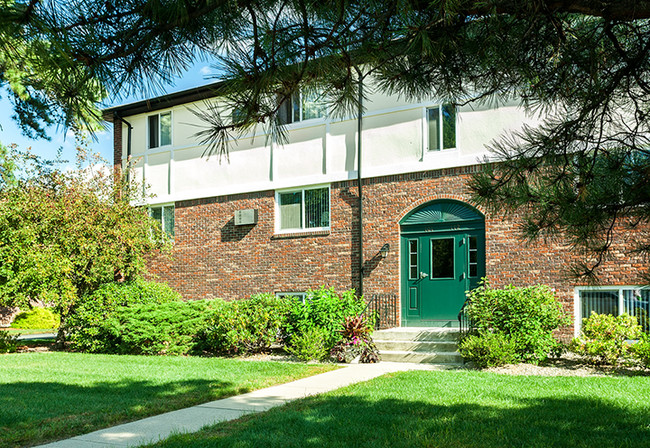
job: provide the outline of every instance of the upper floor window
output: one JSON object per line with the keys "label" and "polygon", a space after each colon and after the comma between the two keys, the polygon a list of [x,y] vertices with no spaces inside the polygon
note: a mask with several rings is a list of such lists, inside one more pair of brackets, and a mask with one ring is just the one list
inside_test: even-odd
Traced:
{"label": "upper floor window", "polygon": [[148,116],[148,133],[149,139],[148,144],[148,148],[158,148],[156,147],[171,145],[171,112],[167,112],[154,115]]}
{"label": "upper floor window", "polygon": [[150,216],[159,223],[162,231],[166,233],[169,237],[173,238],[175,234],[175,209],[174,205],[167,205],[165,206],[160,206],[150,207],[149,212]]}
{"label": "upper floor window", "polygon": [[316,187],[290,191],[278,192],[276,198],[278,206],[278,227],[280,231],[301,230],[315,230],[328,229],[330,225],[330,216],[329,187]]}
{"label": "upper floor window", "polygon": [[319,118],[323,118],[326,116],[327,108],[321,94],[317,92],[308,93],[298,92],[293,94],[290,100],[286,101],[280,106],[279,117],[281,123],[286,124]]}
{"label": "upper floor window", "polygon": [[456,147],[456,109],[454,105],[446,104],[435,107],[427,108],[426,111],[428,134],[428,151],[437,151],[443,149],[450,149]]}

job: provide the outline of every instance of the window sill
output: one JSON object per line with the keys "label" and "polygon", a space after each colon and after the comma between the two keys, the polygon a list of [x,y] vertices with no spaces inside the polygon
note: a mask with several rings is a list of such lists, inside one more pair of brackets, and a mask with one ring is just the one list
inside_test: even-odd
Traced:
{"label": "window sill", "polygon": [[303,231],[292,232],[282,233],[278,233],[274,234],[271,238],[272,240],[297,238],[314,237],[327,236],[330,234],[330,230],[326,230],[308,231]]}

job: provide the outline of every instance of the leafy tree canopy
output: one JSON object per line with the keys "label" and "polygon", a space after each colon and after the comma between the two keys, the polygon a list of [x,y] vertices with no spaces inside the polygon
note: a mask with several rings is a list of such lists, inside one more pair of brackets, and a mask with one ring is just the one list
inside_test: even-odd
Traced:
{"label": "leafy tree canopy", "polygon": [[108,175],[95,164],[88,166],[88,159],[81,159],[85,169],[62,172],[56,164],[42,161],[31,154],[0,146],[0,264],[0,305],[26,307],[33,298],[53,305],[64,321],[87,296],[100,285],[118,279],[131,280],[144,272],[146,255],[164,244],[159,226],[147,214],[146,209],[131,207],[129,190],[121,185],[120,179],[115,186]]}
{"label": "leafy tree canopy", "polygon": [[[8,83],[16,101],[18,114],[28,128],[46,117],[36,111],[53,104],[66,115],[76,111],[49,78],[23,76],[33,63],[81,74],[63,82],[69,88],[79,78],[117,94],[129,86],[164,82],[204,54],[216,55],[226,80],[219,89],[230,110],[239,110],[234,123],[215,107],[198,115],[210,124],[202,135],[212,151],[225,152],[227,137],[260,125],[271,127],[272,135],[283,135],[278,118],[279,104],[299,90],[323,93],[334,114],[353,112],[369,89],[361,90],[362,80],[371,75],[373,89],[412,98],[434,97],[458,103],[520,99],[523,107],[545,118],[542,125],[492,143],[495,159],[502,161],[475,178],[472,186],[478,201],[494,209],[518,210],[526,206],[525,235],[534,237],[562,232],[574,246],[592,255],[590,262],[576,269],[576,273],[592,275],[611,247],[616,224],[625,215],[628,225],[638,229],[650,221],[650,154],[647,140],[650,90],[650,1],[623,0],[430,0],[363,1],[327,0],[261,0],[239,1],[209,0],[107,0],[30,1],[0,0],[0,83]],[[648,252],[649,238],[640,238],[637,249]],[[20,36],[18,45],[11,44],[10,36]],[[21,97],[21,84],[32,95]],[[19,65],[14,73],[2,66]],[[31,52],[48,57],[30,59]]]}

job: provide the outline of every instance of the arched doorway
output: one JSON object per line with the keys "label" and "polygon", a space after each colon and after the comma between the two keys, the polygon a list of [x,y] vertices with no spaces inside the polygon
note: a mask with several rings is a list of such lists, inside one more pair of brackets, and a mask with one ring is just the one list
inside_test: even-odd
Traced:
{"label": "arched doorway", "polygon": [[479,211],[467,204],[453,200],[436,200],[418,207],[409,213],[400,221],[401,233],[401,290],[402,326],[458,326],[457,316],[466,298],[466,292],[477,286],[479,280],[485,276],[485,218]]}

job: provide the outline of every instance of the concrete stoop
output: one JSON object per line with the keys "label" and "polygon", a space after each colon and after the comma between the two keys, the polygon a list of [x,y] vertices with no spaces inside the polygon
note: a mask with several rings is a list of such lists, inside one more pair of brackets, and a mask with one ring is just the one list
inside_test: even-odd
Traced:
{"label": "concrete stoop", "polygon": [[426,363],[452,365],[463,365],[463,360],[458,350],[458,344],[459,330],[454,328],[423,328],[402,327],[390,329],[374,331],[373,338],[383,361],[418,363]]}

